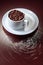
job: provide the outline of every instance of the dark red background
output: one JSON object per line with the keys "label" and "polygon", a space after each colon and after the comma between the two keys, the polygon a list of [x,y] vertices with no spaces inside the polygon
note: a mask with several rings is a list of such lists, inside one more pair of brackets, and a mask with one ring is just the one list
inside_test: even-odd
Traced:
{"label": "dark red background", "polygon": [[[43,1],[41,0],[0,0],[0,65],[43,65]],[[7,32],[2,26],[2,17],[6,11],[10,10],[8,9],[17,8],[15,7],[19,8],[18,7],[22,8],[20,7],[25,8],[32,10],[33,11],[38,15],[39,19],[39,26],[37,30],[37,31],[36,31],[30,35],[24,36],[19,36],[13,35]],[[24,43],[28,43],[26,41],[26,39],[30,37],[31,39],[33,36],[32,42],[33,40],[35,44],[36,42],[37,46],[31,51],[35,51],[34,54],[33,53],[33,52],[26,54],[28,53],[24,53],[26,51],[21,52],[23,53],[20,52],[19,53],[21,54],[16,53],[15,50],[13,50],[12,46],[11,48],[12,44],[13,44],[17,43],[15,42],[20,43],[21,39]],[[27,51],[29,52],[32,50]],[[38,31],[38,33],[36,32]],[[35,38],[34,36],[35,34]],[[33,56],[31,55],[33,54]],[[37,34],[37,35],[36,36],[36,34]],[[30,48],[31,48],[31,47],[30,46]]]}

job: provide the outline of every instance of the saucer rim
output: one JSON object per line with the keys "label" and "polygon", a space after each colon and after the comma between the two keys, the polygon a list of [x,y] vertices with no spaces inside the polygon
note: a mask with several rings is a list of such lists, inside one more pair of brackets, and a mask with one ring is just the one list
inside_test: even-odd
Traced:
{"label": "saucer rim", "polygon": [[[8,28],[7,30],[4,24],[3,25],[3,20],[4,16],[3,15],[2,21],[2,25],[9,33],[17,35],[25,35],[30,34],[36,30],[39,24],[39,20],[37,15],[33,12],[30,10],[23,8],[14,8],[17,9],[24,9],[31,12],[31,13],[35,14],[35,15],[37,18],[38,19],[36,28],[32,29],[34,30],[28,31],[23,31],[26,33],[16,33],[21,31],[18,31],[14,30],[15,32],[14,34],[13,32],[8,30]],[[4,14],[5,15],[8,11]]]}

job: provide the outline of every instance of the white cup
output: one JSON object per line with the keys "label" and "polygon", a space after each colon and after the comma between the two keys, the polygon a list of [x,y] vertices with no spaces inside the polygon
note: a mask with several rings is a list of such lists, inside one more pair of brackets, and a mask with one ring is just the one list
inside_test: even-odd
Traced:
{"label": "white cup", "polygon": [[[18,21],[14,21],[9,18],[9,17],[8,15],[7,18],[9,26],[10,26],[15,30],[20,30],[21,29],[28,30],[26,29],[27,27],[28,20],[25,20],[25,14],[23,19]],[[10,12],[14,10],[9,10],[8,14],[9,16],[9,11]],[[23,12],[22,11],[22,13],[23,13]]]}

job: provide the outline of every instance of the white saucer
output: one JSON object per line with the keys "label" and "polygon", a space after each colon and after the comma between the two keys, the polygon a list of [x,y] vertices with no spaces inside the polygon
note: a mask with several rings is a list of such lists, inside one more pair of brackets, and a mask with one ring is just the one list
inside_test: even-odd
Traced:
{"label": "white saucer", "polygon": [[39,20],[36,14],[33,12],[27,9],[21,8],[14,8],[24,13],[25,15],[25,19],[28,19],[29,20],[28,31],[22,30],[14,30],[11,26],[10,27],[8,23],[7,16],[9,11],[5,13],[5,14],[2,19],[2,24],[5,29],[9,32],[13,34],[20,35],[24,35],[29,34],[36,30],[37,26],[38,28]]}

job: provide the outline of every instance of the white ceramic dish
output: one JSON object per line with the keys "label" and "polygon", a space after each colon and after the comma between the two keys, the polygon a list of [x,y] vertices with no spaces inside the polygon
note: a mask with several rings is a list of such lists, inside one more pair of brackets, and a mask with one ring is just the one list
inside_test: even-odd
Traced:
{"label": "white ceramic dish", "polygon": [[[25,19],[29,21],[29,24],[27,28],[26,26],[27,31],[23,30],[25,29],[19,30],[14,30],[12,26],[9,26],[9,22],[7,18],[8,14],[9,11],[5,13],[2,19],[2,24],[5,29],[10,33],[18,35],[24,35],[29,34],[36,30],[37,26],[38,28],[39,20],[36,14],[30,10],[22,8],[15,8],[15,9],[20,11],[24,13],[25,15]],[[13,8],[12,10],[14,10]]]}

